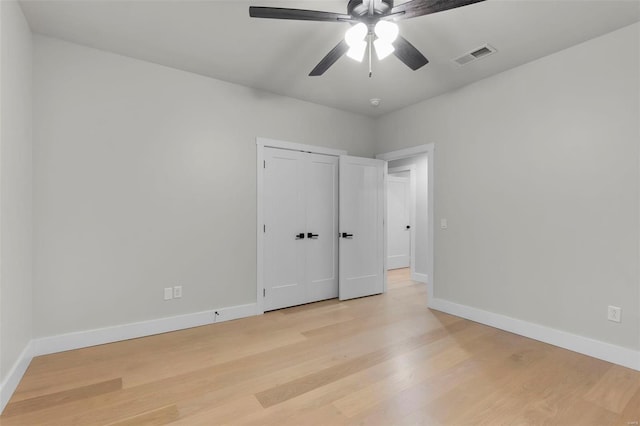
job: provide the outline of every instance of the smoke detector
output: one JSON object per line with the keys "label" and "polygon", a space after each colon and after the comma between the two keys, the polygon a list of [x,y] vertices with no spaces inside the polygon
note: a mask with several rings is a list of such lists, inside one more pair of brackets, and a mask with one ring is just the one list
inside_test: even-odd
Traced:
{"label": "smoke detector", "polygon": [[486,44],[465,54],[453,60],[459,65],[465,65],[469,63],[485,57],[490,55],[498,51],[493,47],[488,44]]}
{"label": "smoke detector", "polygon": [[379,98],[373,98],[369,100],[369,101],[372,107],[378,107],[380,105],[381,99]]}

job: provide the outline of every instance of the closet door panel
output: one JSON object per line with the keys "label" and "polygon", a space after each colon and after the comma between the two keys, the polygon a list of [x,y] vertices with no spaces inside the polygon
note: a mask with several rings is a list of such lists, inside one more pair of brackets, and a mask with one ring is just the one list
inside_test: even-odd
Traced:
{"label": "closet door panel", "polygon": [[302,153],[277,149],[265,148],[264,191],[264,211],[266,230],[264,234],[264,280],[265,294],[264,307],[265,311],[306,303],[305,262],[305,249],[306,237],[301,239],[296,236],[306,232],[305,226],[304,181],[303,177],[304,169]]}
{"label": "closet door panel", "polygon": [[384,292],[384,279],[386,272],[384,268],[384,176],[386,172],[386,161],[347,156],[340,156],[340,231],[342,235],[340,246],[339,298],[343,300],[377,294]]}
{"label": "closet door panel", "polygon": [[338,297],[338,157],[316,154],[305,154],[305,182],[306,226],[308,239],[305,243],[306,249],[306,277],[309,302]]}

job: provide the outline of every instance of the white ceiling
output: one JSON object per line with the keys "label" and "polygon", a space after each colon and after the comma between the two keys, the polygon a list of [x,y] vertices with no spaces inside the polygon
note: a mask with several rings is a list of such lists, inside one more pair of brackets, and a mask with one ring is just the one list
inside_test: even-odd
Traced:
{"label": "white ceiling", "polygon": [[[22,7],[33,31],[73,42],[267,91],[367,115],[377,116],[418,102],[631,24],[640,20],[640,0],[491,0],[452,10],[399,22],[400,32],[431,61],[419,71],[412,71],[393,56],[380,62],[374,59],[372,79],[367,77],[367,65],[343,57],[321,77],[308,77],[308,73],[317,63],[343,36],[348,23],[305,22],[249,18],[248,5],[302,8],[346,13],[346,1],[320,0],[149,1],[95,0],[22,0]],[[453,59],[486,43],[496,48],[498,53],[461,67]],[[380,106],[374,109],[369,103],[370,98],[382,98]]]}

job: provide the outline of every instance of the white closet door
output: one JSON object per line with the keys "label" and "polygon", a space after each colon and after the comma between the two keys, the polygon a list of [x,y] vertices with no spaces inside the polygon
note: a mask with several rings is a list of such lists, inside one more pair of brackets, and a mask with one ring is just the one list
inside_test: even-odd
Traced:
{"label": "white closet door", "polygon": [[[305,266],[306,261],[305,256],[306,231],[305,226],[305,205],[302,201],[304,196],[304,164],[301,152],[265,148],[264,191],[264,212],[266,228],[264,235],[264,286],[265,290],[264,307],[265,311],[306,303]],[[302,233],[305,238],[297,237]]]}
{"label": "white closet door", "polygon": [[383,231],[384,209],[384,176],[386,168],[386,161],[346,156],[340,156],[339,174],[340,178],[339,210],[340,232],[339,296],[341,300],[382,293],[384,289],[384,236]]}
{"label": "white closet door", "polygon": [[306,262],[307,302],[311,302],[338,297],[338,157],[318,154],[304,154],[306,185],[305,195],[306,199],[306,239],[304,244],[306,248]]}
{"label": "white closet door", "polygon": [[388,176],[387,182],[387,269],[405,268],[410,266],[411,252],[410,230],[411,216],[411,206],[410,183],[408,178]]}

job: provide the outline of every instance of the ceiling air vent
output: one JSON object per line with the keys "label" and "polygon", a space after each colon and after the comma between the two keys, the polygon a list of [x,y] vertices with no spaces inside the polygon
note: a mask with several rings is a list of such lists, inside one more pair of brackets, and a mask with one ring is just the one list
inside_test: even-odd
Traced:
{"label": "ceiling air vent", "polygon": [[453,60],[460,65],[465,65],[476,60],[490,55],[496,52],[496,49],[487,44],[463,55]]}

